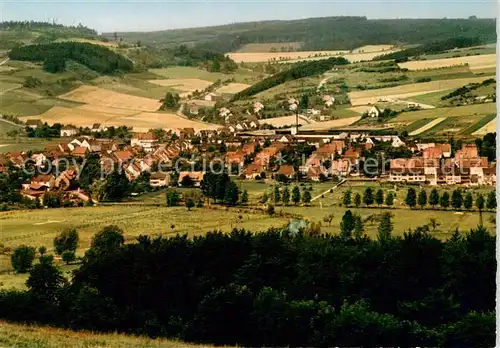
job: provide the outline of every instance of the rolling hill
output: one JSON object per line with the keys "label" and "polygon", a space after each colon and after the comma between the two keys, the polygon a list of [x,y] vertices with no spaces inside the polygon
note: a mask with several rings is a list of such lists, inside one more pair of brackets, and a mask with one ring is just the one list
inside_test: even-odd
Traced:
{"label": "rolling hill", "polygon": [[300,50],[350,50],[364,45],[381,44],[422,44],[438,37],[443,40],[455,37],[458,31],[465,37],[477,37],[485,42],[494,42],[496,38],[496,28],[495,19],[368,19],[364,17],[325,17],[295,20],[251,22],[209,27],[182,29],[148,32],[126,32],[116,33],[104,33],[103,36],[112,39],[118,36],[129,42],[135,42],[140,41],[144,44],[160,47],[176,46],[180,44],[185,44],[208,48],[221,52],[228,52],[235,51],[249,43],[292,43],[301,42]]}

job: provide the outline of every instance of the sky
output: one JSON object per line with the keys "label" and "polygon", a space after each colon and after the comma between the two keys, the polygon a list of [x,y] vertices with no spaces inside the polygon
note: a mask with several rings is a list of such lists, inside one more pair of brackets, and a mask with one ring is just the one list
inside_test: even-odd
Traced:
{"label": "sky", "polygon": [[498,2],[483,0],[469,1],[396,0],[388,1],[359,0],[349,1],[341,0],[305,1],[272,1],[214,0],[194,1],[190,0],[176,1],[161,0],[139,1],[122,0],[108,1],[89,0],[85,1],[63,0],[56,1],[24,0],[0,0],[0,21],[19,20],[55,21],[65,25],[76,25],[80,23],[99,32],[130,31],[148,31],[208,26],[253,21],[279,19],[284,20],[316,17],[349,15],[358,16],[365,16],[370,19],[391,18],[466,18],[472,15],[482,18],[498,17]]}

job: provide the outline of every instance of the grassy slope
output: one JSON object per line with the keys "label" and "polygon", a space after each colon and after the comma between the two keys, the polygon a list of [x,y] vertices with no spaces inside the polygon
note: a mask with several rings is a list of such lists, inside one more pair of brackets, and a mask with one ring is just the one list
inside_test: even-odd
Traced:
{"label": "grassy slope", "polygon": [[121,334],[100,334],[83,331],[73,331],[54,328],[43,326],[33,326],[3,322],[0,322],[0,344],[2,347],[23,348],[95,348],[99,347],[116,348],[126,348],[130,347],[141,348],[163,348],[202,347],[177,341],[162,339],[152,339],[145,337],[139,337]]}

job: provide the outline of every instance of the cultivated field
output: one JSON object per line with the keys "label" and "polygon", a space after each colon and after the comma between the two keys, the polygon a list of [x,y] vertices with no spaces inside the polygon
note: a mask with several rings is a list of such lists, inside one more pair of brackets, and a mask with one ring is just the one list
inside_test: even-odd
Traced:
{"label": "cultivated field", "polygon": [[399,115],[395,118],[391,120],[391,123],[398,122],[403,122],[414,121],[426,118],[449,117],[479,116],[483,115],[496,114],[496,107],[495,103],[485,103],[483,104],[476,104],[463,106],[451,107],[447,107],[437,108],[425,110],[421,110],[409,112],[405,112]]}
{"label": "cultivated field", "polygon": [[158,110],[161,104],[158,100],[133,96],[108,90],[97,87],[90,86],[81,86],[70,92],[59,96],[60,98],[95,105],[108,107],[128,109],[140,111],[154,111]]}
{"label": "cultivated field", "polygon": [[160,128],[167,129],[190,128],[197,130],[216,129],[222,127],[219,125],[210,124],[188,119],[177,115],[173,113],[164,113],[156,112],[158,113],[143,112],[138,114],[127,116],[121,116],[110,119],[105,122],[106,125],[111,126],[117,126],[124,125],[131,126],[136,131],[145,132],[151,129]]}
{"label": "cultivated field", "polygon": [[44,326],[27,325],[10,323],[2,321],[0,324],[0,340],[2,347],[10,347],[55,348],[126,348],[130,347],[139,348],[169,348],[210,347],[206,345],[201,346],[177,341],[157,338],[155,339],[114,333],[108,334],[95,333],[87,331],[76,331],[66,330]]}
{"label": "cultivated field", "polygon": [[373,104],[380,100],[395,101],[412,97],[421,94],[425,94],[437,92],[445,90],[458,88],[470,83],[479,83],[491,77],[482,76],[484,77],[466,78],[435,81],[397,86],[395,87],[358,91],[351,92],[348,94],[353,106]]}
{"label": "cultivated field", "polygon": [[280,59],[293,60],[303,60],[308,58],[312,59],[325,58],[342,55],[349,53],[349,51],[335,50],[330,51],[310,51],[288,52],[259,52],[243,53],[239,52],[226,54],[237,63],[243,62],[247,63],[254,62],[280,61]]}
{"label": "cultivated field", "polygon": [[442,117],[431,121],[423,126],[415,130],[408,134],[411,136],[417,135],[422,133],[432,128],[445,120],[447,118]]}
{"label": "cultivated field", "polygon": [[477,70],[496,67],[496,54],[489,54],[487,55],[469,56],[453,58],[426,60],[416,61],[401,63],[398,65],[402,68],[406,68],[410,70],[434,69],[436,68],[467,64],[471,70]]}
{"label": "cultivated field", "polygon": [[207,81],[201,79],[192,78],[188,79],[171,79],[153,80],[149,80],[149,82],[162,86],[171,87],[177,90],[187,92],[192,92],[196,90],[200,91],[212,85],[212,82]]}
{"label": "cultivated field", "polygon": [[278,52],[285,51],[291,51],[289,50],[295,51],[299,50],[303,44],[302,42],[285,42],[281,43],[252,43],[246,44],[235,52],[242,53],[253,53],[266,52],[264,53],[270,52],[274,50]]}
{"label": "cultivated field", "polygon": [[230,84],[223,86],[218,89],[217,90],[218,93],[227,94],[234,94],[239,92],[251,86],[249,84],[237,83],[230,83]]}
{"label": "cultivated field", "polygon": [[488,133],[496,132],[497,120],[496,116],[494,119],[489,122],[484,126],[478,130],[472,133],[472,135],[484,135]]}
{"label": "cultivated field", "polygon": [[59,123],[85,127],[90,126],[95,123],[101,123],[102,126],[121,126],[125,125],[133,128],[134,131],[143,132],[156,128],[173,129],[191,127],[197,130],[210,129],[215,129],[221,126],[214,125],[192,120],[179,116],[174,113],[155,112],[140,112],[136,110],[113,108],[87,104],[82,106],[72,108],[58,107],[53,107],[46,112],[40,115],[24,117],[23,120],[40,118],[39,119],[50,124]]}

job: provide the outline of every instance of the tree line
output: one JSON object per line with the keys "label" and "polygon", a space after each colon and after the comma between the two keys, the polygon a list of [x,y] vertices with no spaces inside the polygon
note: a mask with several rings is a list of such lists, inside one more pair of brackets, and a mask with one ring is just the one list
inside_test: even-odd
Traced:
{"label": "tree line", "polygon": [[337,65],[344,65],[349,63],[344,57],[333,57],[327,59],[315,61],[308,61],[296,63],[287,70],[278,73],[264,79],[265,80],[260,81],[244,90],[235,94],[231,101],[233,101],[245,98],[289,81],[297,80],[304,77],[322,74]]}
{"label": "tree line", "polygon": [[[187,235],[168,238],[139,236],[136,243],[124,244],[123,231],[115,226],[108,226],[94,236],[71,280],[66,280],[45,249],[40,248],[38,259],[24,271],[29,271],[26,291],[0,291],[0,317],[6,320],[31,322],[98,331],[118,331],[155,337],[162,336],[216,345],[261,346],[460,346],[489,347],[495,344],[495,237],[480,227],[463,234],[457,232],[447,241],[441,241],[420,230],[408,232],[396,237],[392,233],[390,215],[385,214],[380,223],[378,238],[373,240],[357,233],[355,217],[348,211],[343,217],[340,235],[314,235],[303,230],[293,234],[289,229],[271,229],[266,232],[253,234],[245,230],[234,230],[230,233],[212,232],[188,240]],[[55,238],[56,253],[72,252],[78,242],[74,231]],[[30,249],[24,251],[31,260],[36,253]],[[23,259],[21,252],[15,252],[17,259]]]}
{"label": "tree line", "polygon": [[[486,209],[494,211],[497,207],[496,195],[495,191],[490,191],[485,198],[483,194],[479,193],[474,197],[470,191],[463,192],[461,189],[454,189],[451,194],[446,191],[441,193],[434,187],[428,195],[426,189],[421,189],[418,193],[415,188],[410,187],[407,192],[403,202],[412,209],[418,206],[422,209],[429,204],[433,209],[439,206],[444,209],[451,207],[457,210],[463,208],[469,211],[474,207],[480,211]],[[358,208],[363,204],[368,208],[374,204],[380,206],[384,205],[389,207],[393,207],[396,196],[392,191],[385,193],[383,189],[377,189],[375,192],[372,187],[368,187],[364,190],[363,195],[357,193],[353,196],[352,191],[348,190],[343,193],[342,200],[342,204],[347,207],[354,206]]]}
{"label": "tree line", "polygon": [[[393,59],[397,62],[401,62],[408,61],[409,58],[429,54],[441,53],[451,49],[477,46],[485,43],[484,37],[469,37],[461,36],[459,37],[454,37],[443,40],[429,42],[419,46],[412,47],[396,52],[391,53],[386,55],[382,55],[374,58],[374,60],[384,60]],[[434,35],[429,37],[435,37]]]}
{"label": "tree line", "polygon": [[76,42],[63,42],[59,43],[40,44],[14,47],[9,53],[9,58],[14,60],[33,61],[42,61],[44,64],[44,69],[50,72],[59,72],[64,70],[66,61],[72,60],[86,66],[91,69],[104,74],[114,74],[120,72],[127,72],[132,71],[133,67],[132,61],[117,53],[105,47],[88,43]]}

